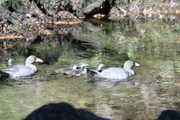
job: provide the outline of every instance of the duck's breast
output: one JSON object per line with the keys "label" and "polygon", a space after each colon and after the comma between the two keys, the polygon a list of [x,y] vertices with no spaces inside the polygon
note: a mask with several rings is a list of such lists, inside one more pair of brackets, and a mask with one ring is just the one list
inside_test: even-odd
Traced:
{"label": "duck's breast", "polygon": [[30,67],[23,65],[16,65],[10,68],[5,69],[4,72],[8,73],[9,74],[11,78],[21,77],[25,76],[29,76],[33,75],[36,71]]}
{"label": "duck's breast", "polygon": [[101,73],[97,74],[97,77],[101,78],[110,79],[116,80],[127,79],[128,75],[123,68],[117,68],[113,67],[115,68],[109,68],[102,71]]}

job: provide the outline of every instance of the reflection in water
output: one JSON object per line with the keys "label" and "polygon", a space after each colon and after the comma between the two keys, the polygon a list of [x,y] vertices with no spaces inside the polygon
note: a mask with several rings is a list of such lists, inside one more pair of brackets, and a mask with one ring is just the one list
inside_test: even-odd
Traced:
{"label": "reflection in water", "polygon": [[148,114],[146,114],[148,119],[149,119],[153,116],[155,118],[157,110],[158,112],[159,110],[159,106],[160,108],[161,104],[159,100],[159,98],[157,94],[155,89],[155,85],[152,84],[148,86],[144,84],[143,83],[140,87],[141,92],[140,90],[141,94],[142,92],[142,100],[144,103],[144,105],[146,113],[150,113]]}
{"label": "reflection in water", "polygon": [[95,94],[94,98],[95,96],[95,105],[96,103],[95,109],[97,114],[106,118],[112,119],[112,112],[111,114],[112,110],[111,106],[108,105],[108,98],[107,98],[100,94]]}
{"label": "reflection in water", "polygon": [[149,87],[144,84],[143,84],[140,86],[141,90],[142,96],[146,109],[151,109],[149,108],[158,107],[156,105],[160,104],[159,103],[157,94],[154,88],[152,88],[156,85],[152,85]]}

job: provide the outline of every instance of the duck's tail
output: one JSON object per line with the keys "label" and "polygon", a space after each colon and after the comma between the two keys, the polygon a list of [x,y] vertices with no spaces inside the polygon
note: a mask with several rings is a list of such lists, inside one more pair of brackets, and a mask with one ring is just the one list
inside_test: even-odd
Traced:
{"label": "duck's tail", "polygon": [[2,71],[0,71],[0,80],[4,80],[9,77],[9,74]]}

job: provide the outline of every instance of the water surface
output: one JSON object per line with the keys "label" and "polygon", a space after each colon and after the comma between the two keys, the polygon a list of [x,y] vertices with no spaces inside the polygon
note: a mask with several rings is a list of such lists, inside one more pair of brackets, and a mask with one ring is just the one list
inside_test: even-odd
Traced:
{"label": "water surface", "polygon": [[[171,24],[160,21],[148,21],[145,23],[132,23],[129,25],[118,23],[96,23],[90,24],[91,26],[84,29],[83,33],[89,35],[92,40],[99,40],[100,44],[106,47],[106,49],[98,48],[93,48],[85,49],[78,43],[70,39],[68,42],[64,41],[59,42],[60,36],[58,40],[50,41],[45,40],[43,41],[33,43],[30,48],[24,50],[23,46],[16,49],[22,52],[16,53],[12,50],[8,51],[16,57],[15,63],[22,62],[27,54],[35,54],[40,56],[45,59],[45,64],[38,65],[39,72],[34,76],[34,80],[30,82],[1,82],[0,87],[0,120],[19,120],[23,118],[32,111],[44,104],[51,102],[68,102],[79,108],[80,107],[85,108],[95,113],[100,116],[111,118],[114,120],[125,120],[129,118],[133,120],[154,120],[163,109],[173,109],[180,110],[180,82],[179,84],[180,76],[180,47],[178,31],[172,31]],[[94,65],[99,62],[105,63],[106,67],[111,66],[121,66],[126,58],[129,58],[141,64],[141,67],[135,69],[136,75],[129,79],[133,82],[115,84],[112,88],[101,86],[89,80],[86,76],[78,77],[68,77],[61,75],[56,75],[52,74],[55,69],[73,64],[85,62]],[[45,39],[53,40],[53,37],[45,37]],[[2,62],[5,63],[6,59]]]}

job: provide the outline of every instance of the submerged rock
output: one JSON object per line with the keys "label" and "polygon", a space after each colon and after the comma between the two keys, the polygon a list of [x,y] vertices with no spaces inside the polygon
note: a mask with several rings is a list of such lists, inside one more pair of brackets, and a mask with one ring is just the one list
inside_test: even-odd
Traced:
{"label": "submerged rock", "polygon": [[61,19],[75,19],[78,18],[71,13],[67,11],[59,11],[57,14],[57,16]]}
{"label": "submerged rock", "polygon": [[108,19],[112,20],[117,21],[121,19],[119,16],[119,10],[115,7],[111,8],[111,9],[109,13]]}
{"label": "submerged rock", "polygon": [[102,13],[107,14],[109,12],[110,8],[110,4],[108,0],[99,0],[95,2],[94,2],[86,7],[85,9],[84,7],[84,14],[89,15],[93,15],[97,13]]}

